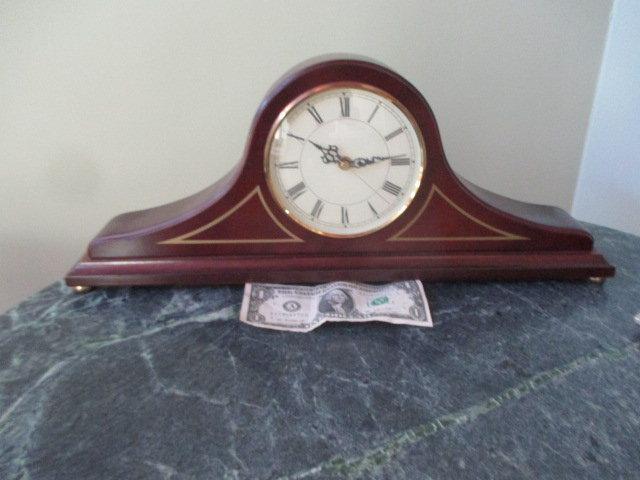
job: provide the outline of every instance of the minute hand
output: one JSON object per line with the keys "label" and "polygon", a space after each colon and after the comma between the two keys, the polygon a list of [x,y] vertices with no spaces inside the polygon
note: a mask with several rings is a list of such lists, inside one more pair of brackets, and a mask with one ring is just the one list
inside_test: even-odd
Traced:
{"label": "minute hand", "polygon": [[406,155],[401,154],[397,155],[381,156],[363,157],[359,157],[352,160],[352,166],[359,168],[381,161],[404,157]]}

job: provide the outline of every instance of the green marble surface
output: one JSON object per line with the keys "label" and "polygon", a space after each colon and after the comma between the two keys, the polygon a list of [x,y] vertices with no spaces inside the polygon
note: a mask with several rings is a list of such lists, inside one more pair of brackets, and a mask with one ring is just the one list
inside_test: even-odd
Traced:
{"label": "green marble surface", "polygon": [[575,282],[429,284],[426,288],[436,325],[433,330],[377,324],[332,324],[306,335],[254,329],[237,321],[241,288],[136,288],[100,289],[78,296],[58,282],[0,316],[0,479],[307,479],[334,478],[391,479],[576,478],[640,478],[640,238],[592,226],[599,250],[618,268],[617,276],[603,285]]}

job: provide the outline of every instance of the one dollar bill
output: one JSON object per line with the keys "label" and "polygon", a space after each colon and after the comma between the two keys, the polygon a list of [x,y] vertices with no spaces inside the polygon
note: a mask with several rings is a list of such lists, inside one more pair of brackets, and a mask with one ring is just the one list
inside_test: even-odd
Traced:
{"label": "one dollar bill", "polygon": [[264,328],[300,332],[309,332],[325,322],[366,322],[373,321],[429,327],[433,325],[425,293],[421,282],[416,280],[377,285],[372,285],[348,282],[336,282],[314,286],[246,283],[240,314],[240,320],[251,325]]}

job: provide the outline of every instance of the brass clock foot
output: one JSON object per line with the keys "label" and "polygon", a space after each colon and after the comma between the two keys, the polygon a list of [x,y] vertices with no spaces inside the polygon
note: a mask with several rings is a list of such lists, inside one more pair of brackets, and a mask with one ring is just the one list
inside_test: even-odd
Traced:
{"label": "brass clock foot", "polygon": [[605,280],[605,278],[603,277],[595,276],[593,277],[589,277],[589,281],[593,283],[599,284],[603,284]]}
{"label": "brass clock foot", "polygon": [[72,288],[75,293],[85,293],[91,290],[94,287],[89,286],[77,285],[78,286],[73,286]]}

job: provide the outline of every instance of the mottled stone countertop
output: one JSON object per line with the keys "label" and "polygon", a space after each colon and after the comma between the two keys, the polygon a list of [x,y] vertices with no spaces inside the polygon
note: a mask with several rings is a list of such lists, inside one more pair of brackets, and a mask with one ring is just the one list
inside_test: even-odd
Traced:
{"label": "mottled stone countertop", "polygon": [[426,284],[435,324],[433,329],[372,324],[331,324],[305,335],[255,329],[237,321],[242,288],[137,288],[99,289],[77,296],[59,282],[35,295],[0,317],[0,479],[204,479],[355,478],[372,479],[594,478],[640,478],[640,238],[592,226],[600,250],[617,268],[617,276],[603,284],[567,282]]}

